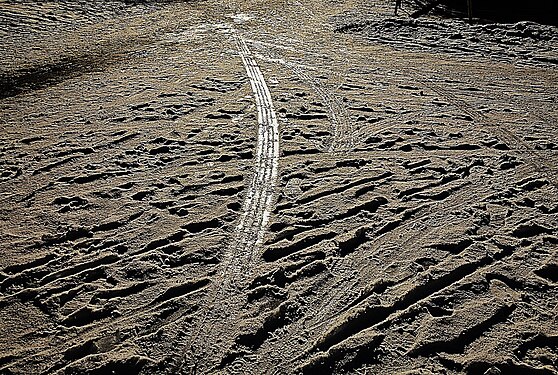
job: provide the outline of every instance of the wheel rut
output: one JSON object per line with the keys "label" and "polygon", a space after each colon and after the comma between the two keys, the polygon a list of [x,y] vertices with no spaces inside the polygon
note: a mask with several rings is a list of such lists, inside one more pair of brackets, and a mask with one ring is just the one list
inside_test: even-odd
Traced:
{"label": "wheel rut", "polygon": [[[146,2],[121,9],[109,4],[72,5],[70,0],[59,0],[57,5],[0,6],[12,23],[5,33],[19,36],[5,43],[9,77],[54,63],[65,68],[61,77],[0,100],[2,110],[0,146],[4,168],[0,173],[2,256],[0,263],[0,316],[7,330],[0,340],[0,373],[48,374],[319,374],[427,372],[436,373],[556,373],[558,353],[556,336],[558,211],[555,173],[557,97],[552,62],[536,63],[536,57],[549,56],[558,39],[557,32],[528,22],[515,25],[471,25],[450,19],[393,17],[390,4],[363,4],[354,0],[328,3],[318,1]],[[107,50],[111,63],[87,68],[67,77],[71,63]],[[41,13],[46,21],[38,30],[28,22]],[[101,35],[101,46],[88,40],[91,34]]]}
{"label": "wheel rut", "polygon": [[[273,208],[278,172],[279,144],[279,132],[277,119],[270,92],[263,75],[244,39],[232,31],[235,41],[253,92],[257,109],[258,135],[255,158],[255,170],[246,192],[241,215],[231,244],[224,257],[221,268],[217,273],[214,286],[209,292],[205,309],[202,313],[192,334],[189,347],[185,352],[192,356],[183,360],[182,369],[191,373],[204,373],[218,365],[223,352],[227,348],[229,333],[234,337],[231,329],[240,314],[245,296],[244,290],[249,283],[257,257],[258,250],[263,238]],[[213,337],[212,332],[220,332],[218,337]],[[217,345],[218,340],[222,346]]]}
{"label": "wheel rut", "polygon": [[257,55],[258,57],[270,62],[278,64],[285,67],[295,74],[298,78],[311,88],[321,99],[326,107],[330,118],[332,135],[331,140],[326,150],[328,152],[348,152],[354,149],[355,145],[355,130],[347,112],[346,107],[336,93],[325,85],[321,83],[306,71],[314,69],[314,73],[324,73],[318,68],[305,65],[291,61],[273,49],[298,50],[295,48],[287,47],[274,43],[270,43],[259,40],[249,39],[250,42],[265,48],[265,53]]}

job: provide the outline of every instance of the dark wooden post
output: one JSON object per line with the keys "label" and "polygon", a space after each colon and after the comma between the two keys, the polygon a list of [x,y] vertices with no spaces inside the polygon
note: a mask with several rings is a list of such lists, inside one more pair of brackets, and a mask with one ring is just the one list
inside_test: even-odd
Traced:
{"label": "dark wooden post", "polygon": [[472,19],[473,15],[472,16],[473,11],[472,4],[472,0],[467,0],[468,10],[468,12],[469,22],[472,23]]}

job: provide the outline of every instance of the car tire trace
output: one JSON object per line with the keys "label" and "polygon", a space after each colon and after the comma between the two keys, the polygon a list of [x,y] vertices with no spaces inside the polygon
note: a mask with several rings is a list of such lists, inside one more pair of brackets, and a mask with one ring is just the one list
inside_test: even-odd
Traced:
{"label": "car tire trace", "polygon": [[[203,371],[200,366],[210,368],[218,364],[222,352],[206,353],[218,347],[211,340],[210,332],[226,332],[229,325],[236,319],[242,304],[240,301],[244,298],[242,290],[248,285],[259,246],[262,242],[272,209],[278,174],[279,142],[279,132],[277,118],[271,98],[271,94],[260,69],[242,37],[233,34],[238,50],[251,85],[257,110],[258,132],[255,160],[255,171],[247,189],[240,218],[232,242],[223,259],[221,270],[216,278],[216,283],[209,293],[206,311],[201,313],[200,320],[192,333],[189,352],[193,354],[210,355],[215,362],[201,364],[194,358],[190,359],[195,363],[181,365],[189,367],[191,372]],[[222,342],[226,345],[226,340],[221,335]]]}

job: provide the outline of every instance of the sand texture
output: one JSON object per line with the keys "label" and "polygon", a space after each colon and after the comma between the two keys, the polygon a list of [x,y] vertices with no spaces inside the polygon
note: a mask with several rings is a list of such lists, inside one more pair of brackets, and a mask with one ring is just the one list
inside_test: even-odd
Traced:
{"label": "sand texture", "polygon": [[434,14],[412,20],[408,2],[398,16],[393,16],[393,1],[320,0],[142,1],[41,1],[1,0],[0,15],[0,374],[537,374],[558,375],[558,27],[528,22],[502,24],[446,19]]}

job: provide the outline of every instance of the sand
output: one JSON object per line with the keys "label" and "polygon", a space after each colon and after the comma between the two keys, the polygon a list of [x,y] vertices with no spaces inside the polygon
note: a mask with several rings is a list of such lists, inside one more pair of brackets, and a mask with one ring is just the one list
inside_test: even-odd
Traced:
{"label": "sand", "polygon": [[509,24],[469,23],[433,15],[413,20],[403,11],[396,18],[391,1],[161,1],[0,1],[0,157],[0,374],[558,374],[558,28],[529,22]]}

